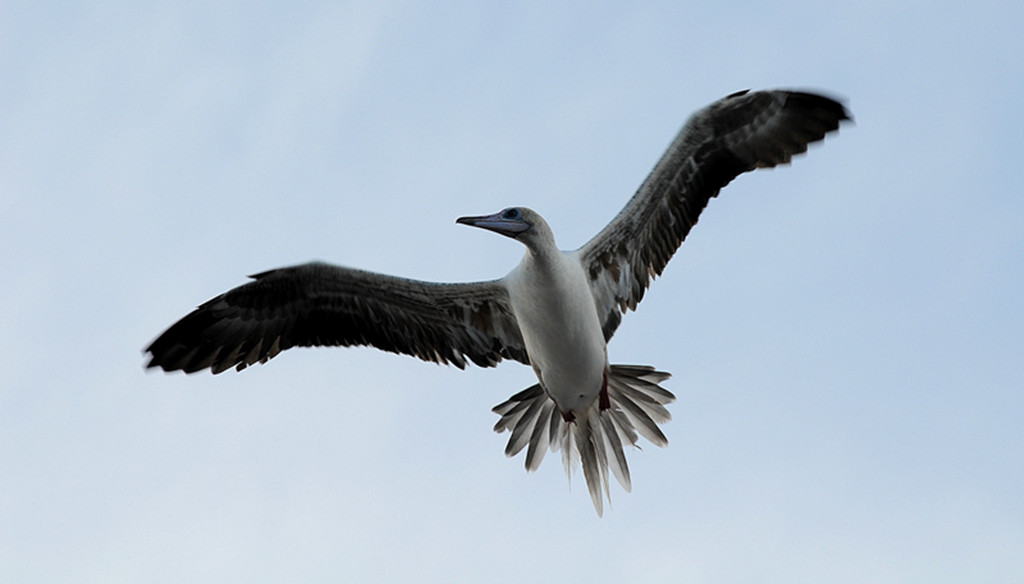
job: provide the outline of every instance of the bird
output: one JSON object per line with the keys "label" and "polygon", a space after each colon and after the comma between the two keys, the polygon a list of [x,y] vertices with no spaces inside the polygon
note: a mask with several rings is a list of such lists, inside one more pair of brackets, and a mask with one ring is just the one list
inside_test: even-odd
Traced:
{"label": "bird", "polygon": [[469,363],[489,368],[506,359],[531,366],[538,381],[492,409],[499,416],[494,431],[511,433],[504,453],[511,458],[525,449],[525,468],[536,471],[548,451],[560,453],[567,475],[580,466],[594,507],[599,517],[610,498],[609,475],[628,493],[632,486],[625,448],[637,447],[640,436],[661,448],[669,443],[660,426],[672,418],[666,406],[676,397],[661,385],[671,375],[647,365],[610,364],[607,348],[625,313],[635,310],[654,278],[660,276],[712,197],[741,173],[784,164],[851,118],[842,102],[818,93],[778,89],[735,92],[697,111],[685,123],[646,179],[618,215],[579,249],[564,252],[556,244],[552,229],[539,213],[525,206],[512,206],[493,214],[459,217],[455,223],[484,229],[516,240],[527,248],[520,262],[501,279],[467,283],[438,283],[414,280],[318,262],[274,269],[251,275],[249,281],[202,304],[167,329],[143,350],[151,356],[145,367],[190,373],[208,369],[215,374],[267,361],[283,351],[298,346],[368,346],[462,369]]}

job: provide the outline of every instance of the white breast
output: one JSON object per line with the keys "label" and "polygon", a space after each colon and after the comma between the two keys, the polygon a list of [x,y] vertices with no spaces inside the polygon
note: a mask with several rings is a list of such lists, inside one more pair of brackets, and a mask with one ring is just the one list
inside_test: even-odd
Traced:
{"label": "white breast", "polygon": [[519,324],[531,362],[545,391],[556,403],[562,412],[584,413],[597,398],[603,385],[604,374],[607,364],[606,346],[592,294],[583,269],[577,258],[557,251],[541,261],[528,253],[506,280],[513,310]]}

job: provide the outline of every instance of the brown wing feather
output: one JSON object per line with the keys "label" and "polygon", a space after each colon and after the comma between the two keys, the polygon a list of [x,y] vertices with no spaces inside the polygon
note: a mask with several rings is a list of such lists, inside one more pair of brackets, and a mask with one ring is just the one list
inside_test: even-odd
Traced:
{"label": "brown wing feather", "polygon": [[430,361],[465,367],[467,359],[480,366],[493,366],[504,358],[527,362],[525,347],[504,288],[497,282],[462,284],[440,284],[409,280],[320,263],[312,263],[270,271],[252,276],[253,280],[206,302],[165,331],[145,349],[153,356],[147,366],[192,373],[209,367],[215,374],[232,367],[240,370],[254,363],[267,361],[281,351],[297,346],[342,346],[365,345]]}
{"label": "brown wing feather", "polygon": [[635,309],[653,277],[659,275],[694,225],[710,199],[739,174],[759,168],[788,163],[794,154],[805,152],[809,143],[820,140],[849,117],[843,105],[820,95],[786,91],[763,91],[754,93],[740,92],[729,96],[694,114],[684,126],[637,192],[613,221],[577,252],[588,272],[598,309],[603,318],[605,337],[610,339],[626,310]]}

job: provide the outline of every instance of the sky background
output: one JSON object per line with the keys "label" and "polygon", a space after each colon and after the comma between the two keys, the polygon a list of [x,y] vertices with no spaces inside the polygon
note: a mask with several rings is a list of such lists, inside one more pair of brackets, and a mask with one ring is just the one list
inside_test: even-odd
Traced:
{"label": "sky background", "polygon": [[[834,582],[1022,582],[1024,577],[1024,45],[1022,2],[868,2],[851,3],[480,3],[198,2],[2,3],[0,14],[0,578],[5,582]],[[649,364],[673,373],[669,447],[631,452],[633,493],[614,487],[603,519],[596,517],[580,475],[568,484],[556,455],[531,474],[506,457],[489,408],[534,382],[533,371],[516,363],[464,371],[366,349],[293,350],[241,373],[183,375],[143,372],[142,347],[196,305],[263,270],[317,259],[419,279],[466,282],[503,276],[524,253],[516,242],[454,224],[454,218],[521,204],[542,212],[566,250],[580,246],[620,210],[691,112],[735,90],[776,87],[815,89],[843,99],[857,119],[788,167],[744,175],[723,191],[609,347],[611,362]]]}

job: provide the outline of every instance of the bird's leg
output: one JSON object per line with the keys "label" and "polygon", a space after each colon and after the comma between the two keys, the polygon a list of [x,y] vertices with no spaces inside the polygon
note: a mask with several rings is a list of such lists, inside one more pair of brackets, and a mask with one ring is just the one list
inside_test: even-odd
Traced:
{"label": "bird's leg", "polygon": [[607,390],[609,370],[606,368],[603,374],[602,387],[599,396],[599,409],[602,411],[610,409],[610,398]]}

